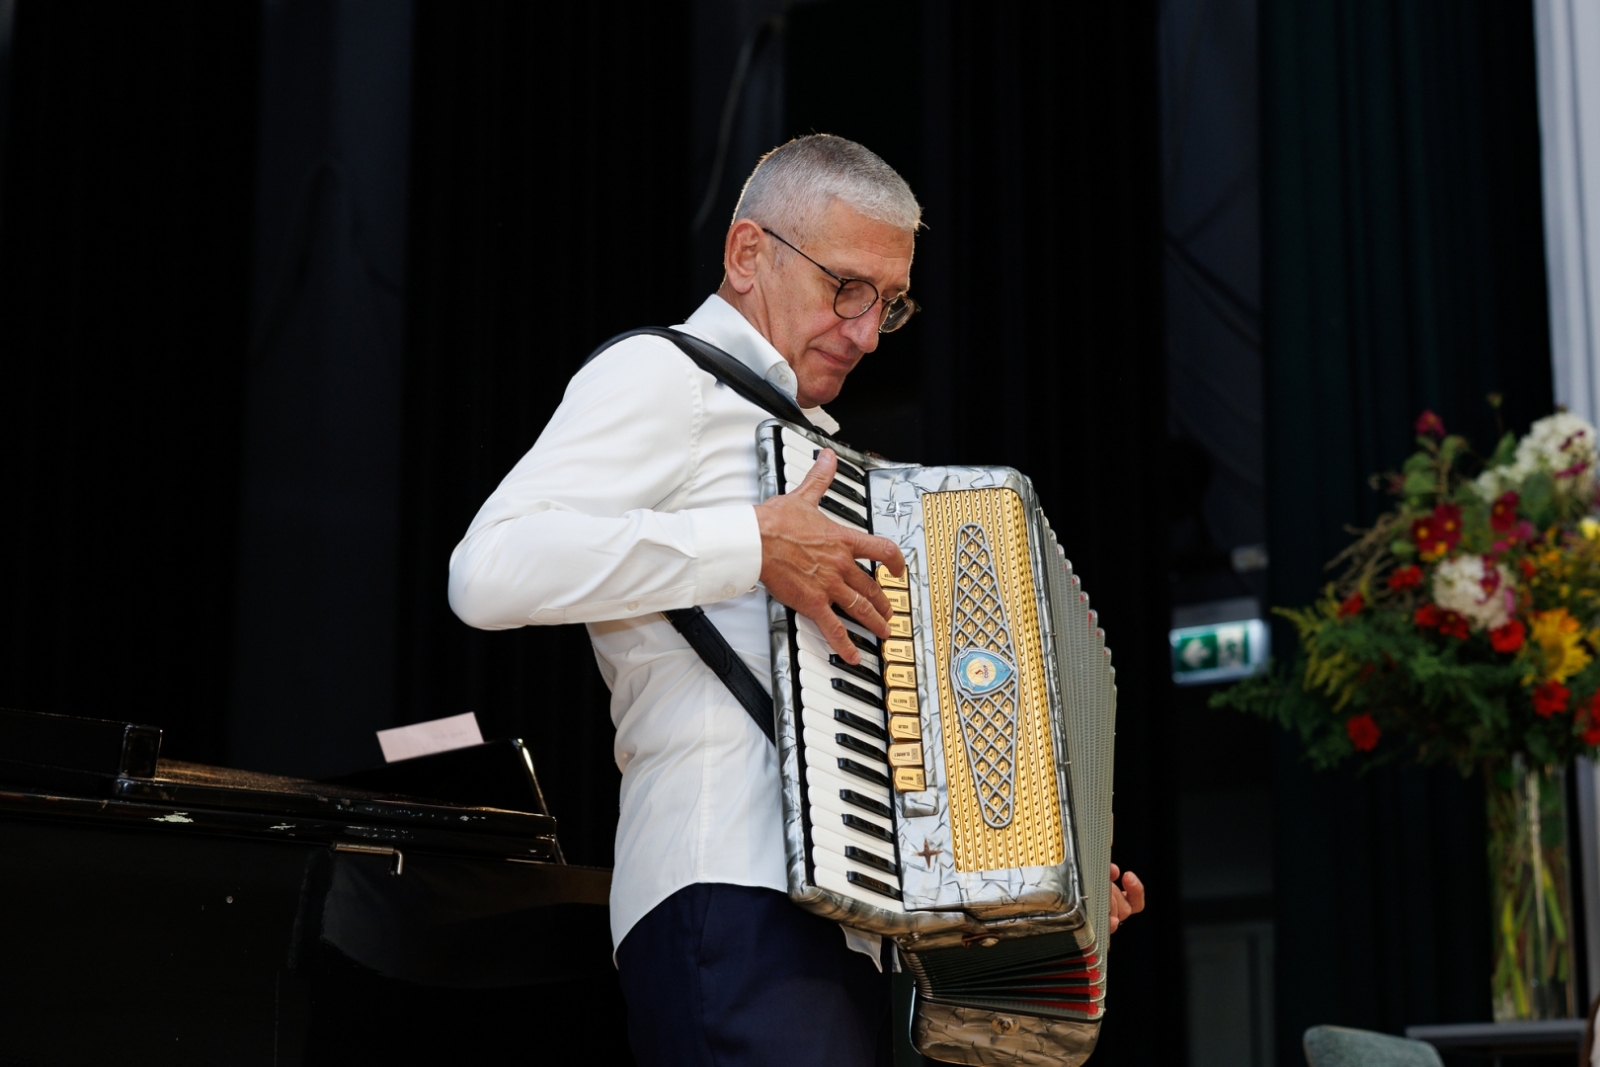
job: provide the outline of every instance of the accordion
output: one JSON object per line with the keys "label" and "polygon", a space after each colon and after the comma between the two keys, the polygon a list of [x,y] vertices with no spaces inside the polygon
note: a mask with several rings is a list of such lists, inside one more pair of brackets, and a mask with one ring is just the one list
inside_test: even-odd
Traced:
{"label": "accordion", "polygon": [[912,1043],[931,1058],[968,1064],[1080,1063],[1091,1054],[1099,1033],[1106,979],[1115,684],[1103,632],[1025,477],[1008,467],[895,465],[786,422],[769,419],[757,434],[762,499],[795,490],[825,446],[839,456],[838,472],[819,505],[832,519],[896,542],[908,563],[901,579],[879,565],[874,573],[894,608],[888,640],[844,619],[863,662],[852,665],[835,655],[813,621],[768,598],[789,895],[802,907],[848,926],[893,938],[915,983]]}

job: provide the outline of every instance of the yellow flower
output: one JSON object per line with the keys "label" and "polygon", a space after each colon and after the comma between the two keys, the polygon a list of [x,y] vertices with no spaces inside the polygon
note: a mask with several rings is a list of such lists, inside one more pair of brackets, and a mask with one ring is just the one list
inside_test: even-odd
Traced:
{"label": "yellow flower", "polygon": [[1591,517],[1586,517],[1580,520],[1579,527],[1581,532],[1585,539],[1592,541],[1600,539],[1600,522]]}
{"label": "yellow flower", "polygon": [[1579,671],[1591,661],[1591,656],[1582,646],[1583,635],[1578,620],[1570,615],[1564,607],[1552,610],[1532,613],[1530,643],[1536,649],[1541,666],[1538,677],[1545,681],[1564,682]]}

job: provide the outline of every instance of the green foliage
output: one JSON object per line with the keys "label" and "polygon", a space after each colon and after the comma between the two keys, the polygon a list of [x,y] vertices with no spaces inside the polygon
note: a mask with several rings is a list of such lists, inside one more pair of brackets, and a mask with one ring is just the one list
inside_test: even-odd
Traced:
{"label": "green foliage", "polygon": [[[1562,763],[1600,743],[1600,524],[1590,518],[1595,482],[1583,464],[1532,469],[1508,433],[1487,460],[1469,466],[1497,472],[1481,489],[1456,469],[1473,454],[1464,438],[1445,435],[1431,415],[1419,422],[1418,449],[1397,473],[1373,479],[1398,498],[1397,505],[1328,565],[1344,568],[1312,606],[1274,610],[1294,625],[1299,645],[1293,658],[1213,696],[1211,703],[1273,721],[1298,736],[1310,761],[1321,769],[1358,756],[1372,764],[1406,756],[1424,764],[1449,764],[1465,774],[1522,753],[1536,764]],[[1582,438],[1562,426],[1555,437]]]}

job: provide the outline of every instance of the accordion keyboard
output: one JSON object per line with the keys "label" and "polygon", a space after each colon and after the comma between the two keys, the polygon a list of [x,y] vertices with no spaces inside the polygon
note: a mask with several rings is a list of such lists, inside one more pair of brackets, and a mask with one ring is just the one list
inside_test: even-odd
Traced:
{"label": "accordion keyboard", "polygon": [[[892,911],[903,910],[892,796],[896,768],[891,766],[890,750],[902,747],[891,739],[885,705],[884,665],[877,637],[853,620],[840,616],[862,657],[859,665],[848,664],[835,654],[815,622],[792,612],[798,666],[802,756],[808,811],[808,858],[817,886]],[[853,529],[869,531],[866,473],[841,460],[836,477],[818,506],[833,520]],[[818,448],[800,435],[783,430],[783,493],[795,491],[814,465]]]}

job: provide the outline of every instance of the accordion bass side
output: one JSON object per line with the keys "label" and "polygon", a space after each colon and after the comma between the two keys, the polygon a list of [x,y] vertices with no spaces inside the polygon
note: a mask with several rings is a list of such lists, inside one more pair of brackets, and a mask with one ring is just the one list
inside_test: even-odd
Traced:
{"label": "accordion bass side", "polygon": [[937,1059],[970,1064],[1081,1063],[1093,1051],[1103,1010],[1107,947],[1115,683],[1103,632],[1025,477],[1003,467],[924,467],[889,463],[788,423],[770,419],[757,430],[762,499],[796,489],[825,446],[839,455],[839,470],[820,507],[839,523],[896,541],[908,562],[904,577],[874,568],[894,610],[887,641],[845,619],[863,662],[853,666],[835,655],[813,622],[769,598],[775,707],[790,896],[802,907],[851,927],[893,937],[917,988],[911,1035],[920,1052]]}

